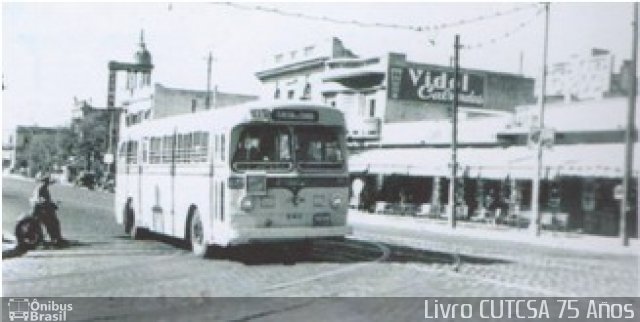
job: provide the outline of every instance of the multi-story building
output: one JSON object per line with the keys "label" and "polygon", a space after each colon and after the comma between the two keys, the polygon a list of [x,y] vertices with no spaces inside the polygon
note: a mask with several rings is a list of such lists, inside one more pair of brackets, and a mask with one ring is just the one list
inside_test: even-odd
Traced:
{"label": "multi-story building", "polygon": [[[346,116],[350,139],[358,141],[379,140],[386,124],[411,121],[448,119],[453,97],[453,67],[407,61],[405,54],[391,53],[381,57],[361,58],[345,47],[339,39],[331,38],[317,44],[274,55],[267,66],[255,74],[264,85],[262,96],[275,99],[308,99],[322,101],[343,111]],[[460,83],[459,106],[470,116],[490,114],[496,111],[512,111],[518,105],[533,102],[534,80],[520,75],[469,69],[460,69]]]}
{"label": "multi-story building", "polygon": [[549,68],[547,88],[546,96],[560,96],[568,100],[601,99],[611,92],[612,88],[612,77],[613,73],[614,57],[608,50],[593,48],[588,54],[577,54],[571,55],[567,61],[554,63]]}
{"label": "multi-story building", "polygon": [[221,92],[216,87],[211,91],[169,88],[161,84],[152,82],[152,75],[153,67],[151,54],[147,48],[141,36],[140,49],[134,54],[134,63],[118,62],[113,61],[109,63],[110,74],[109,79],[109,85],[108,106],[120,106],[124,111],[121,121],[125,126],[138,123],[148,119],[156,119],[178,114],[193,113],[203,110],[226,107],[258,99],[258,96],[251,95]]}

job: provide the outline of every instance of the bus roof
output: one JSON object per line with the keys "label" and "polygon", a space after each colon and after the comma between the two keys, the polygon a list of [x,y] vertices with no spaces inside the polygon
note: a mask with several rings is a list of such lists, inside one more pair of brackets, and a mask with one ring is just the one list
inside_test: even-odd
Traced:
{"label": "bus roof", "polygon": [[214,128],[228,128],[236,125],[253,121],[251,114],[251,110],[267,110],[272,111],[276,109],[317,110],[319,114],[319,120],[316,124],[329,125],[344,125],[344,118],[341,111],[329,106],[318,103],[299,101],[253,101],[247,103],[216,109],[187,114],[183,114],[152,120],[148,120],[132,126],[126,127],[124,132],[133,136],[149,134],[148,129],[152,128],[156,131],[163,132],[175,129],[181,130],[187,128],[193,130],[204,130]]}

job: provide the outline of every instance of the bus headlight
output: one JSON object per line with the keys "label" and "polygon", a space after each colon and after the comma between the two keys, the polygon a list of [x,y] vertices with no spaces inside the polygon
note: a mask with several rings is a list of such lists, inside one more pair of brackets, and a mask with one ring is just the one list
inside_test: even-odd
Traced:
{"label": "bus headlight", "polygon": [[331,199],[330,204],[333,209],[337,209],[338,208],[342,205],[343,201],[341,197],[338,195],[333,195]]}
{"label": "bus headlight", "polygon": [[255,206],[254,201],[252,197],[246,196],[241,200],[240,207],[243,211],[249,212],[249,211],[253,210],[254,206]]}

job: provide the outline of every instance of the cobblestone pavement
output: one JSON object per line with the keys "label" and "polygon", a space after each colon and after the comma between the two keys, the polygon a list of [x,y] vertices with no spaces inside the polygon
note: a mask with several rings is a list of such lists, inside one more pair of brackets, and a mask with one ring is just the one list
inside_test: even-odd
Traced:
{"label": "cobblestone pavement", "polygon": [[[638,257],[631,255],[613,255],[555,249],[521,244],[415,232],[385,227],[361,225],[355,227],[355,235],[343,242],[331,241],[316,241],[308,258],[291,257],[284,247],[252,247],[220,251],[204,261],[195,257],[178,241],[158,236],[142,241],[132,241],[123,236],[121,228],[115,225],[111,211],[112,195],[69,187],[54,187],[52,194],[63,201],[60,214],[64,234],[73,241],[69,247],[61,249],[39,249],[2,262],[3,296],[188,296],[302,296],[311,297],[356,296],[638,296]],[[11,227],[19,211],[24,209],[34,183],[3,180],[3,228]]]}

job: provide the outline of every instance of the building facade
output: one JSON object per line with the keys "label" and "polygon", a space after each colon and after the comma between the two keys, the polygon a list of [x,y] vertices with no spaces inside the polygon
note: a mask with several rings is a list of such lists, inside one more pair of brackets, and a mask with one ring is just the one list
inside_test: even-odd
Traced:
{"label": "building facade", "polygon": [[[379,141],[387,124],[424,120],[443,120],[449,118],[453,95],[453,67],[408,61],[405,54],[390,53],[381,57],[361,58],[346,48],[338,38],[331,38],[325,41],[283,54],[276,54],[268,65],[256,75],[263,84],[263,97],[277,99],[295,100],[304,99],[320,101],[337,108],[346,115],[349,139],[355,141]],[[480,115],[497,111],[513,111],[517,105],[533,103],[534,80],[523,76],[479,70],[461,69],[459,106],[471,115]]]}
{"label": "building facade", "polygon": [[258,99],[258,96],[223,92],[216,89],[210,92],[198,90],[171,88],[158,83],[152,82],[152,74],[154,66],[152,62],[152,56],[146,45],[141,33],[140,47],[134,55],[134,62],[119,62],[113,61],[109,62],[108,100],[107,104],[108,108],[116,107],[122,109],[119,127],[127,126],[148,120],[162,118],[180,114],[193,113],[204,110],[227,107]]}

